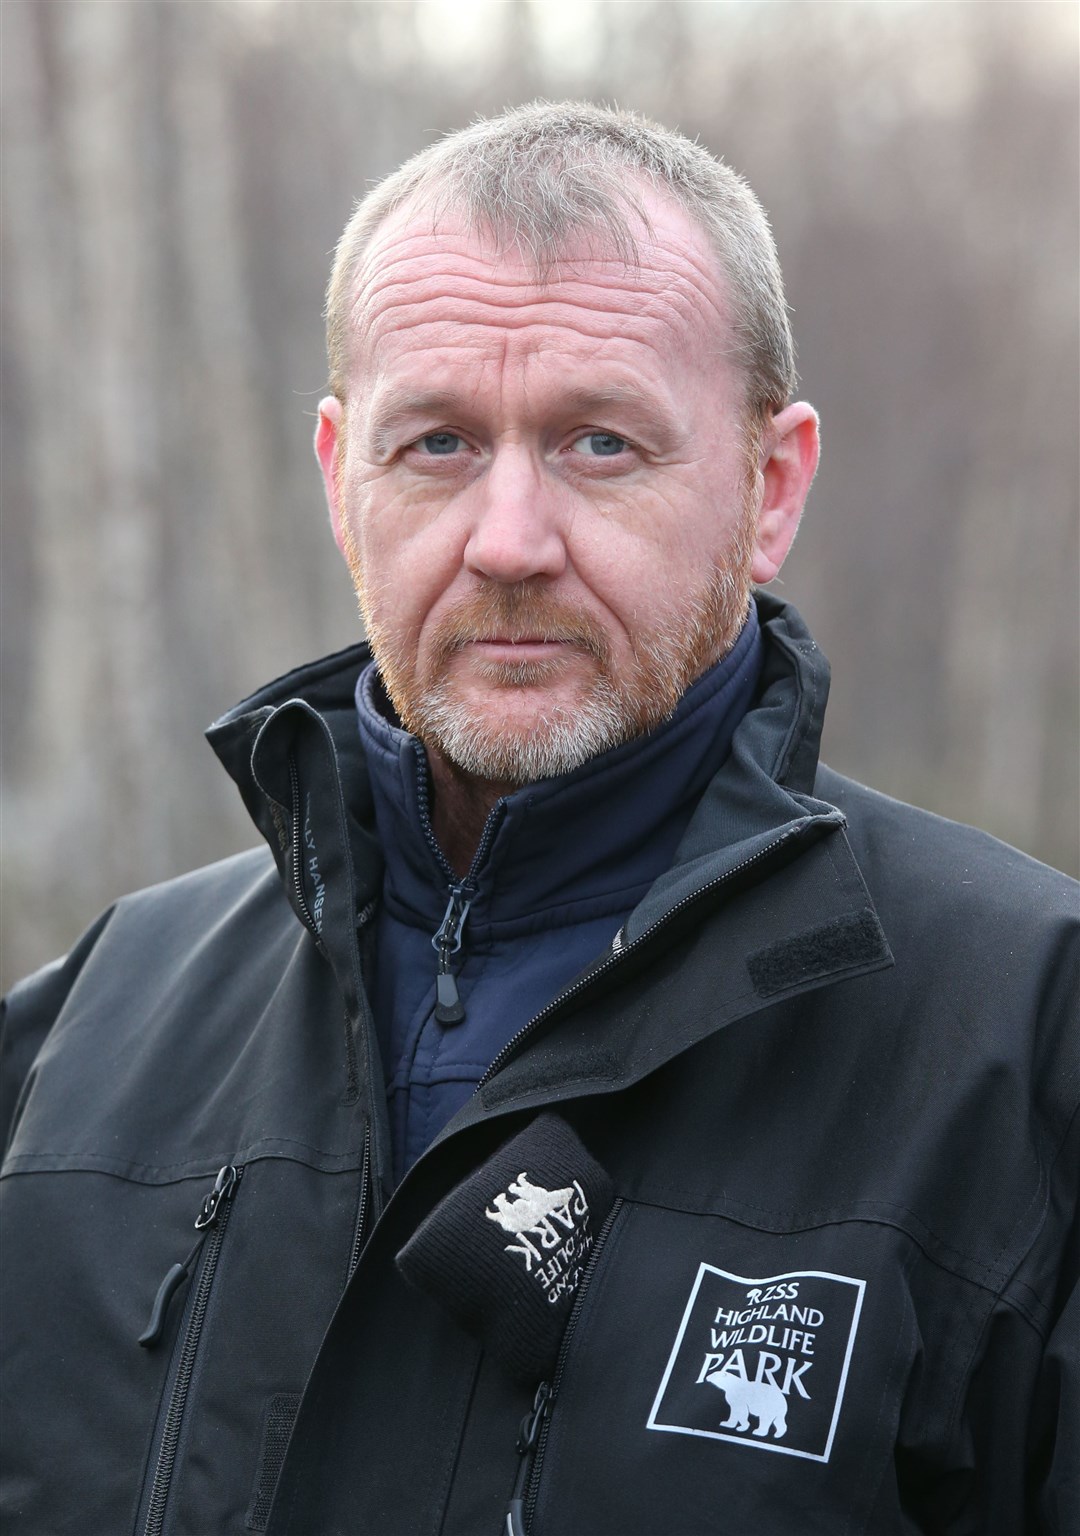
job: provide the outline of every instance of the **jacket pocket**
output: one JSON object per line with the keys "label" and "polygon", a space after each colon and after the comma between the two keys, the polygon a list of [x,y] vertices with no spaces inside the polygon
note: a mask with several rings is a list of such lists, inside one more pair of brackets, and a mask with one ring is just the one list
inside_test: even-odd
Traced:
{"label": "jacket pocket", "polygon": [[618,1218],[623,1201],[616,1198],[597,1236],[582,1276],[562,1340],[551,1382],[541,1382],[538,1387],[531,1412],[523,1418],[516,1447],[521,1460],[506,1523],[506,1536],[526,1536],[539,1489],[551,1418],[557,1401],[567,1357],[587,1293],[609,1236]]}
{"label": "jacket pocket", "polygon": [[163,1335],[171,1302],[186,1280],[190,1282],[190,1292],[182,1324],[177,1335],[148,1464],[142,1504],[136,1529],[140,1536],[161,1536],[190,1388],[229,1217],[244,1169],[228,1163],[219,1170],[213,1187],[204,1197],[194,1224],[198,1237],[184,1262],[173,1264],[158,1287],[147,1326],[137,1342],[145,1348],[156,1348]]}
{"label": "jacket pocket", "polygon": [[742,1536],[745,1531],[851,1536],[874,1528],[876,1501],[893,1459],[900,1407],[918,1345],[905,1274],[909,1246],[899,1234],[860,1221],[790,1233],[763,1232],[720,1217],[624,1201],[567,1337],[537,1449],[526,1512],[528,1536],[587,1530],[593,1536]]}

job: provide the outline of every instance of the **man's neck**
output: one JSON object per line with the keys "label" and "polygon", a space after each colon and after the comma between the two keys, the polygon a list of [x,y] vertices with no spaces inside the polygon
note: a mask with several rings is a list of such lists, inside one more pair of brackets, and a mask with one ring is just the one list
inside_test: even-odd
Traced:
{"label": "man's neck", "polygon": [[454,872],[462,879],[468,874],[489,813],[498,800],[518,787],[514,784],[489,781],[465,773],[450,763],[435,749],[428,747],[426,753],[430,771],[433,795],[431,823],[438,844]]}

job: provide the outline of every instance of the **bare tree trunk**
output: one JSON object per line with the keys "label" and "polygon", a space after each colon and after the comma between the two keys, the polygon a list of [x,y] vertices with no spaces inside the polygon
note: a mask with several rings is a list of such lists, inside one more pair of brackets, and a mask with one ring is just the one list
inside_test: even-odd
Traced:
{"label": "bare tree trunk", "polygon": [[19,454],[24,466],[20,504],[5,507],[5,521],[25,520],[35,578],[26,716],[18,725],[20,747],[5,788],[4,841],[9,887],[21,893],[5,910],[6,939],[14,950],[34,953],[33,934],[60,911],[80,909],[80,892],[66,885],[63,852],[73,839],[98,867],[104,848],[94,808],[101,802],[101,765],[95,757],[91,713],[102,693],[102,634],[84,632],[88,603],[98,609],[96,528],[77,467],[86,460],[88,428],[82,397],[95,383],[87,378],[73,292],[77,277],[65,148],[45,71],[44,30],[63,22],[63,13],[15,1],[3,13],[5,308],[22,411]]}
{"label": "bare tree trunk", "polygon": [[[78,903],[80,877],[100,889],[122,890],[134,871],[162,873],[169,867],[167,839],[157,805],[168,765],[162,750],[163,701],[158,637],[157,392],[161,378],[153,250],[147,248],[147,211],[155,191],[146,172],[155,132],[139,38],[149,14],[138,6],[96,4],[32,9],[18,4],[5,7],[4,34],[13,128],[4,187],[20,231],[5,278],[18,289],[19,360],[29,406],[28,483],[35,488],[34,537],[41,601],[25,760],[29,768],[8,804],[16,855],[24,828],[48,827],[34,857],[49,869],[45,905]],[[35,24],[51,30],[57,79],[46,84]],[[120,824],[109,824],[101,814],[104,803],[118,804]]]}
{"label": "bare tree trunk", "polygon": [[109,616],[92,641],[100,646],[113,734],[102,769],[123,787],[124,828],[105,855],[121,884],[130,870],[127,844],[135,843],[146,870],[163,873],[170,867],[168,841],[159,805],[169,766],[164,748],[160,600],[158,393],[168,385],[168,355],[160,333],[157,254],[151,239],[158,188],[151,171],[159,137],[144,35],[154,20],[153,8],[92,4],[65,9],[62,33],[66,140],[82,260],[77,302],[81,347],[80,398],[86,429],[83,488],[77,511],[95,531],[101,616]]}
{"label": "bare tree trunk", "polygon": [[190,324],[185,336],[186,364],[196,375],[197,440],[206,458],[199,471],[207,489],[203,505],[186,507],[194,538],[214,556],[199,567],[213,585],[200,599],[200,609],[215,638],[218,654],[232,673],[243,650],[258,646],[281,620],[267,563],[268,513],[274,494],[268,481],[270,420],[260,412],[254,372],[259,355],[244,269],[245,244],[234,126],[230,119],[225,72],[228,60],[227,20],[220,6],[179,5],[166,11],[169,75],[167,108],[170,136],[176,151],[177,182],[172,224]]}

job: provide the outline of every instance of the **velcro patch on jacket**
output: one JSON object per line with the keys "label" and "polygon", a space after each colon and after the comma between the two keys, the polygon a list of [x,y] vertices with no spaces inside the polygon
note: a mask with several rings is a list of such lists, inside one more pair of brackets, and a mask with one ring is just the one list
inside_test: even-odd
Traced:
{"label": "velcro patch on jacket", "polygon": [[264,1411],[262,1445],[256,1481],[245,1524],[245,1530],[260,1532],[266,1529],[276,1488],[301,1400],[300,1393],[276,1393],[269,1398]]}
{"label": "velcro patch on jacket", "polygon": [[525,1055],[515,1060],[513,1076],[507,1081],[500,1073],[481,1089],[482,1103],[494,1105],[505,1099],[540,1091],[591,1082],[616,1082],[625,1076],[626,1066],[612,1051],[596,1048],[586,1043],[576,1047],[572,1061],[561,1057],[553,1060],[542,1055]]}
{"label": "velcro patch on jacket", "polygon": [[761,996],[769,996],[835,971],[881,959],[888,953],[887,942],[875,913],[868,909],[814,927],[794,937],[763,948],[747,958],[747,969],[756,992]]}

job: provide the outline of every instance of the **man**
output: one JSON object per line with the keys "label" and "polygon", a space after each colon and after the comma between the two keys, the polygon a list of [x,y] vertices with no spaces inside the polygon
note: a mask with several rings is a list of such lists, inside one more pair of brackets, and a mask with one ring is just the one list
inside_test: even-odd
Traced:
{"label": "man", "polygon": [[793,609],[762,593],[789,551],[817,461],[817,418],[793,393],[792,351],[779,270],[765,218],[747,186],[698,146],[626,112],[535,104],[452,136],[413,159],[362,202],[339,245],[328,297],[331,392],[320,406],[316,439],[335,535],[355,580],[370,643],[281,678],[218,722],[210,737],[270,846],[120,902],[62,962],[14,991],[5,1048],[18,1095],[5,1171],[9,1399],[6,1510],[11,1531],[514,1533],[1064,1532],[1078,1527],[1075,886],[989,838],[887,800],[817,765],[828,668]]}

